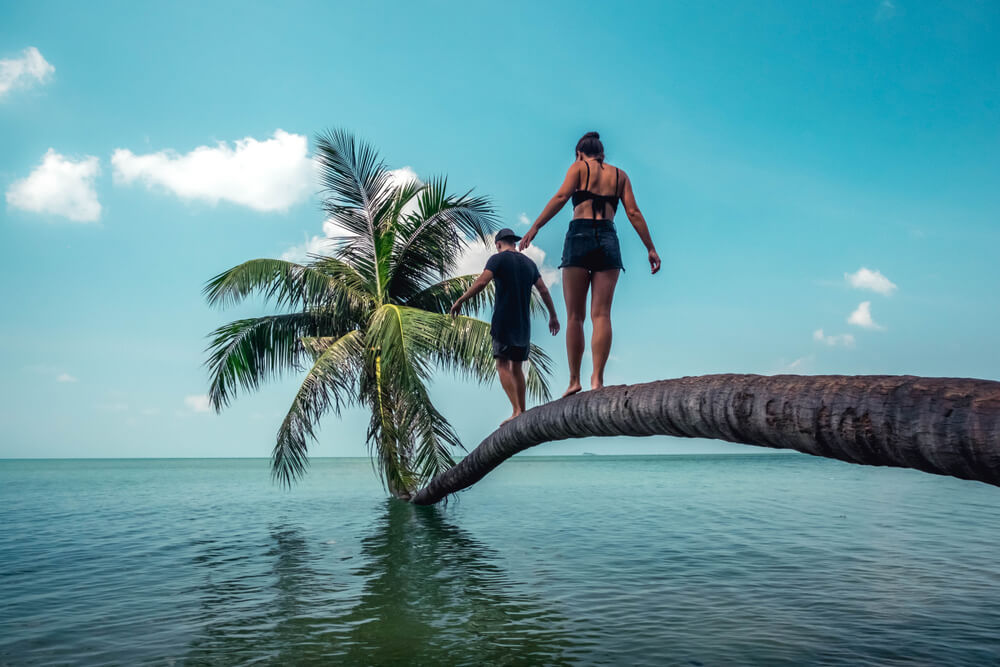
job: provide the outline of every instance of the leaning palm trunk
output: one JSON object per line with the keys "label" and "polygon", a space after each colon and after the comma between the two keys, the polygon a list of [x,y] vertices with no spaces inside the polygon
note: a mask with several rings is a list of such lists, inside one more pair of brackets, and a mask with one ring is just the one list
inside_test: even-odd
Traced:
{"label": "leaning palm trunk", "polygon": [[415,504],[432,504],[478,481],[510,456],[544,442],[580,437],[665,435],[719,439],[732,442],[798,451],[859,464],[911,468],[1000,486],[1000,383],[986,380],[897,376],[800,376],[715,375],[668,380],[630,386],[617,386],[580,394],[532,409],[494,432],[458,464],[440,474],[411,498]]}

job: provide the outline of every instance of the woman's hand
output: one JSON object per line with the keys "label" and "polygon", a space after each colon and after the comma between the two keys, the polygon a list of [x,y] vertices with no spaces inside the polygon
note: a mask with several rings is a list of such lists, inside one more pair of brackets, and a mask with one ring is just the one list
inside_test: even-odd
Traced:
{"label": "woman's hand", "polygon": [[523,252],[531,243],[537,234],[537,230],[533,225],[525,234],[521,239],[518,245],[518,249]]}
{"label": "woman's hand", "polygon": [[648,253],[648,258],[651,268],[651,273],[656,274],[660,269],[661,265],[661,261],[659,256],[655,249],[650,249]]}

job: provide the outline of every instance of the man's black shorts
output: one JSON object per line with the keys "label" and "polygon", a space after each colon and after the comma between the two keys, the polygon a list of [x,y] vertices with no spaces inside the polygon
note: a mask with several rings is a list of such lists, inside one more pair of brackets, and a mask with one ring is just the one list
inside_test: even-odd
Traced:
{"label": "man's black shorts", "polygon": [[512,346],[501,342],[494,338],[493,341],[493,356],[497,359],[513,361],[518,362],[522,362],[528,359],[529,355],[529,348],[524,346]]}

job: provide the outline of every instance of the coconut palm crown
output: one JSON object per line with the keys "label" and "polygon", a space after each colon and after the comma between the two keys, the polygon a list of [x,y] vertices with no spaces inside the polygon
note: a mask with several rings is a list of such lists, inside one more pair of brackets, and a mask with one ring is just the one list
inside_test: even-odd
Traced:
{"label": "coconut palm crown", "polygon": [[[231,402],[239,390],[250,391],[290,370],[306,374],[278,431],[272,455],[272,476],[286,487],[305,472],[309,446],[321,417],[331,412],[339,416],[343,407],[359,405],[371,413],[366,442],[390,493],[406,498],[423,483],[453,465],[452,452],[462,447],[454,429],[432,402],[428,388],[437,368],[487,384],[495,377],[489,323],[470,317],[450,318],[447,308],[474,282],[476,275],[450,277],[468,243],[486,243],[499,221],[486,197],[448,194],[445,177],[400,183],[372,147],[344,131],[329,131],[316,136],[315,158],[321,183],[322,209],[342,234],[331,242],[329,255],[313,255],[303,264],[275,259],[252,259],[220,274],[208,282],[203,292],[211,305],[230,306],[252,295],[262,296],[281,313],[234,321],[213,331],[209,348],[210,402],[218,412]],[[550,398],[546,379],[552,361],[535,346],[526,376],[529,394],[538,401]],[[486,290],[470,307],[470,313],[489,304],[493,294]]]}

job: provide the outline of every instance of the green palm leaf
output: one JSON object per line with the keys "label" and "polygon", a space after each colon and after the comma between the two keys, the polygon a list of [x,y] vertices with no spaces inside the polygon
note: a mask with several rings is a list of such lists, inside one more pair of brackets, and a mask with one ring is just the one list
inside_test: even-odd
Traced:
{"label": "green palm leaf", "polygon": [[278,431],[276,444],[272,453],[272,476],[286,487],[305,472],[308,441],[315,438],[315,427],[323,415],[331,409],[339,415],[342,405],[357,403],[357,384],[363,358],[363,337],[360,331],[353,331],[337,338],[320,338],[309,341],[309,351],[317,356]]}
{"label": "green palm leaf", "polygon": [[254,259],[236,266],[212,278],[206,285],[203,291],[209,304],[215,306],[234,305],[254,293],[262,295],[265,299],[274,301],[276,306],[286,308],[328,306],[343,302],[359,303],[368,298],[356,283],[339,279],[329,272],[287,261],[271,259]]}
{"label": "green palm leaf", "polygon": [[212,340],[207,350],[211,353],[208,362],[211,379],[209,393],[210,402],[217,411],[234,399],[238,386],[248,391],[257,389],[262,381],[281,375],[284,371],[298,369],[302,349],[300,341],[303,336],[313,336],[330,327],[331,319],[321,313],[306,312],[237,320],[212,331]]}

